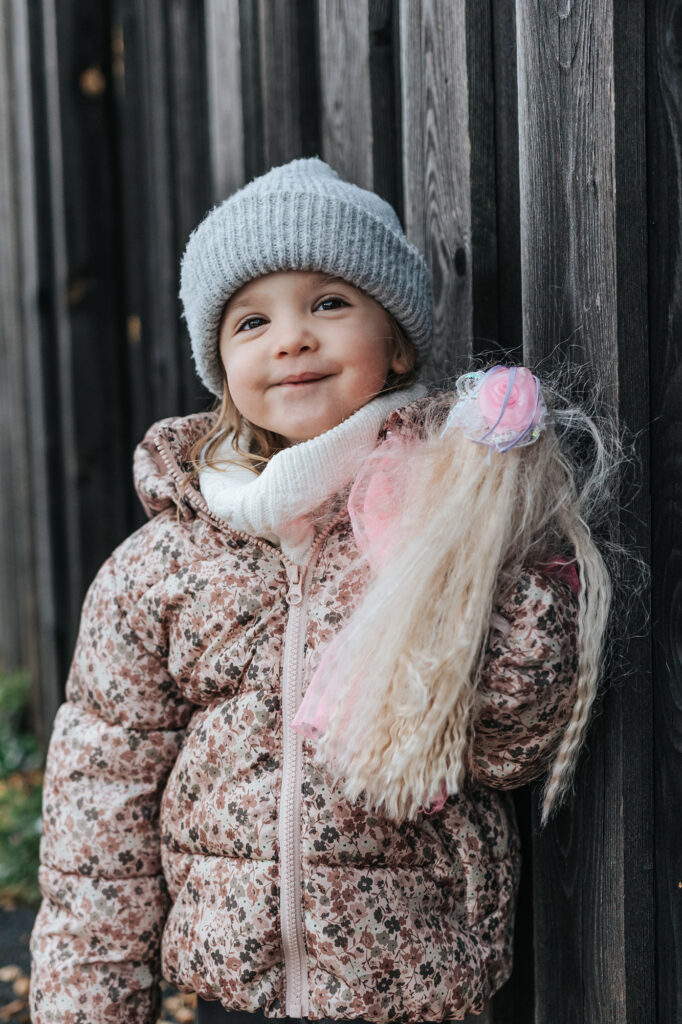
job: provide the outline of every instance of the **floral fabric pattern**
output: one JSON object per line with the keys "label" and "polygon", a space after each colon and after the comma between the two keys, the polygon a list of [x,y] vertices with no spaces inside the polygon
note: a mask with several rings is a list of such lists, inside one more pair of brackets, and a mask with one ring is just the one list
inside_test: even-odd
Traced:
{"label": "floral fabric pattern", "polygon": [[[235,1009],[284,1018],[286,981],[280,924],[279,800],[282,777],[282,660],[289,611],[287,565],[276,547],[235,531],[211,514],[193,480],[181,495],[183,454],[212,421],[209,413],[156,423],[135,453],[136,485],[150,519],[108,558],[87,593],[64,702],[55,721],[46,770],[40,880],[44,897],[32,937],[31,1007],[33,1024],[151,1024],[157,1019],[159,978]],[[492,633],[480,694],[471,772],[465,792],[448,799],[441,813],[398,825],[362,804],[350,805],[303,740],[300,829],[302,922],[307,968],[309,1018],[413,1022],[460,1018],[479,1010],[510,973],[512,932],[520,865],[518,837],[509,790],[542,775],[570,716],[575,684],[577,602],[564,583],[529,570],[497,610],[511,623],[508,637]],[[303,655],[304,683],[361,594],[363,575],[346,571],[358,556],[348,517],[341,515],[327,531],[310,579]],[[393,413],[390,429],[401,429],[410,419]]]}

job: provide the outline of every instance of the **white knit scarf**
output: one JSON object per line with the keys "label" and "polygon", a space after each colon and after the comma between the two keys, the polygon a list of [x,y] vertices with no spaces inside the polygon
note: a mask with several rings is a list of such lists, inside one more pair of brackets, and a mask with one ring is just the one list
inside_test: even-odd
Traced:
{"label": "white knit scarf", "polygon": [[303,564],[314,539],[315,529],[312,513],[330,497],[343,489],[356,475],[365,459],[375,448],[379,432],[389,413],[425,395],[424,385],[417,384],[409,388],[380,394],[340,424],[310,440],[294,445],[275,454],[260,474],[230,462],[234,454],[231,444],[232,434],[225,439],[216,452],[215,460],[220,470],[204,465],[200,468],[200,489],[211,511],[237,529],[279,545],[283,553],[295,563]]}

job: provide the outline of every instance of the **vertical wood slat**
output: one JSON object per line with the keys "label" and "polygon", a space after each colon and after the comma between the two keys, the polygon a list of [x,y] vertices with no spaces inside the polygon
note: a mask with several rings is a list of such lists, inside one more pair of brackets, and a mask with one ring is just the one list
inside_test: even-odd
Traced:
{"label": "vertical wood slat", "polygon": [[244,153],[244,118],[242,113],[240,24],[238,0],[205,0],[207,72],[207,101],[212,178],[211,183],[211,202],[218,203],[244,184],[246,171]]}
{"label": "vertical wood slat", "polygon": [[3,507],[2,590],[2,664],[8,669],[27,667],[33,679],[33,718],[39,738],[44,743],[59,700],[57,629],[53,576],[52,544],[48,513],[50,498],[47,464],[47,430],[44,416],[40,326],[37,304],[39,289],[39,265],[37,245],[37,200],[34,175],[33,104],[28,15],[24,4],[17,0],[3,6],[0,18],[0,43],[3,53],[0,75],[0,201],[4,234],[0,257],[0,343],[8,358],[3,363],[3,437],[9,438],[11,450],[3,453],[6,487]]}
{"label": "vertical wood slat", "polygon": [[42,0],[39,10],[42,23],[42,62],[36,74],[41,76],[43,117],[34,119],[35,128],[44,130],[45,160],[37,165],[39,188],[44,190],[45,217],[39,217],[41,269],[41,287],[49,298],[51,322],[41,324],[42,357],[45,362],[47,425],[50,435],[48,454],[51,489],[52,550],[55,584],[59,589],[55,601],[58,651],[61,674],[66,666],[69,648],[73,645],[75,623],[82,590],[82,565],[78,500],[78,467],[72,384],[72,349],[67,305],[68,283],[68,266],[64,196],[64,176],[61,125],[57,12],[53,0]]}
{"label": "vertical wood slat", "polygon": [[[117,85],[117,106],[123,225],[123,262],[127,350],[127,382],[130,434],[138,441],[154,419],[177,412],[180,404],[179,383],[175,370],[172,346],[176,328],[170,305],[174,291],[174,268],[172,264],[171,185],[167,160],[168,132],[168,109],[163,26],[158,4],[142,5],[136,0],[113,0],[114,35],[120,40],[121,64]],[[131,511],[138,523],[142,521],[142,511],[135,508]]]}
{"label": "vertical wood slat", "polygon": [[649,249],[656,257],[650,283],[651,435],[652,548],[653,564],[652,617],[654,676],[656,911],[656,931],[658,1020],[662,1022],[682,1020],[682,777],[682,656],[679,640],[682,617],[682,548],[680,524],[682,520],[682,295],[682,162],[682,81],[679,70],[682,53],[682,3],[678,0],[652,5],[647,12],[648,160],[654,170],[649,179]]}
{"label": "vertical wood slat", "polygon": [[[141,321],[140,362],[135,359],[131,387],[136,397],[134,405],[141,413],[136,432],[140,437],[153,419],[176,413],[182,406],[174,342],[177,334],[175,292],[177,270],[174,257],[172,172],[169,160],[170,140],[169,69],[166,28],[163,9],[160,4],[130,0],[130,32],[124,32],[126,82],[130,81],[134,88],[126,91],[126,99],[137,97],[138,108],[126,113],[136,140],[131,150],[127,144],[130,136],[126,124],[123,139],[123,156],[132,163],[130,184],[123,193],[129,197],[132,189],[139,190],[139,222],[128,222],[126,236],[133,245],[142,243],[141,253],[146,259],[133,278],[129,275],[126,285],[128,292],[139,294],[131,309],[140,311]],[[138,242],[136,235],[141,228],[142,236]]]}
{"label": "vertical wood slat", "polygon": [[[517,4],[517,37],[524,355],[535,362],[561,342],[577,347],[582,357],[594,349],[603,377],[612,386],[617,383],[615,268],[615,213],[612,202],[613,119],[608,115],[587,169],[579,149],[581,140],[595,135],[574,135],[598,109],[611,84],[608,77],[595,97],[596,82],[587,75],[586,51],[593,45],[605,76],[612,76],[612,28],[603,2],[592,19],[585,3],[558,11],[520,0]],[[579,809],[569,808],[546,832],[535,837],[534,877],[536,926],[535,942],[536,1024],[575,1024],[595,1018],[613,1024],[626,1020],[620,952],[624,942],[622,908],[623,851],[616,816],[618,794],[609,783],[609,768],[616,770],[622,750],[611,750],[601,728],[603,718],[589,734],[590,763],[586,770],[583,757],[577,788]],[[605,262],[593,265],[593,273],[586,281],[577,262],[587,247]],[[595,193],[606,208],[595,218]],[[597,308],[594,297],[604,291],[604,305]],[[586,169],[597,185],[591,195]],[[603,821],[605,835],[596,826]],[[597,31],[596,17],[603,19]]]}
{"label": "vertical wood slat", "polygon": [[400,53],[405,227],[409,238],[425,254],[432,273],[434,294],[435,340],[433,355],[424,368],[428,377],[443,383],[471,354],[472,315],[471,203],[466,36],[466,9],[463,0],[443,5],[428,0],[420,4],[400,0]]}
{"label": "vertical wood slat", "polygon": [[0,7],[0,222],[3,226],[3,243],[0,249],[0,352],[3,371],[0,377],[0,441],[4,483],[0,505],[1,536],[0,541],[0,672],[27,669],[33,682],[32,718],[39,737],[43,741],[59,701],[51,548],[44,511],[48,503],[41,396],[42,372],[36,353],[39,333],[35,305],[37,285],[31,103],[26,12],[20,3]]}
{"label": "vertical wood slat", "polygon": [[250,180],[266,171],[264,152],[264,121],[261,72],[260,11],[259,5],[251,0],[239,0],[239,39],[241,62],[240,72],[241,96],[236,97],[236,103],[241,101],[244,130],[243,138],[244,150],[245,180]]}
{"label": "vertical wood slat", "polygon": [[123,398],[123,360],[121,294],[119,275],[118,198],[114,166],[113,101],[111,94],[111,42],[108,6],[92,5],[85,0],[72,0],[55,6],[55,40],[58,130],[61,148],[61,174],[54,187],[60,189],[64,221],[64,280],[57,285],[66,292],[56,300],[64,305],[64,328],[70,342],[64,353],[63,382],[60,394],[61,416],[68,419],[73,436],[73,476],[66,485],[73,492],[77,511],[77,536],[72,540],[82,555],[79,568],[70,561],[57,579],[60,590],[70,575],[75,593],[72,614],[76,614],[86,589],[104,558],[124,535],[126,527],[126,493],[129,483],[129,462],[125,452]]}
{"label": "vertical wood slat", "polygon": [[399,19],[397,6],[390,0],[369,0],[368,7],[369,57],[369,78],[371,98],[373,189],[393,206],[402,222],[402,176],[399,156],[401,151],[400,126],[400,72],[398,47],[399,39]]}
{"label": "vertical wood slat", "polygon": [[[490,1],[466,0],[466,55],[470,167],[472,318],[472,353],[490,353],[498,348],[498,304],[496,300],[498,285],[497,227],[494,106],[495,102],[493,67],[492,10]],[[504,351],[504,338],[500,342]]]}
{"label": "vertical wood slat", "polygon": [[[184,323],[179,318],[178,281],[179,259],[190,231],[210,206],[212,161],[205,116],[207,106],[206,33],[202,6],[183,0],[167,5],[143,3],[139,0],[113,0],[113,36],[121,55],[117,86],[117,108],[123,225],[122,237],[127,345],[127,381],[130,410],[127,447],[129,453],[155,419],[192,411],[207,403],[209,397],[194,375]],[[142,522],[142,512],[134,502],[132,512],[136,522]]]}
{"label": "vertical wood slat", "polygon": [[322,117],[322,157],[345,179],[363,188],[372,188],[374,177],[372,133],[372,112],[369,55],[368,1],[321,0],[318,7],[319,29],[321,113]]}
{"label": "vertical wood slat", "polygon": [[[618,147],[615,113],[614,8],[610,0],[554,8],[520,0],[517,5],[519,137],[524,344],[527,359],[555,361],[557,346],[568,361],[589,360],[595,380],[604,384],[605,402],[614,406],[623,387],[622,362],[628,359],[641,387],[646,378],[645,349],[631,335],[619,291],[633,287],[616,253],[622,213],[617,209],[615,173],[629,192],[643,185],[643,168],[639,155]],[[648,838],[640,820],[652,803],[647,795],[650,716],[645,678],[640,675],[606,694],[602,714],[592,726],[578,773],[576,799],[543,834],[535,836],[534,867],[536,922],[536,1024],[598,1021],[617,1023],[653,1020],[654,1002],[645,977],[652,973],[650,921],[636,915],[651,894],[633,899],[635,874],[646,892],[650,887]],[[636,298],[636,325],[642,321],[644,251],[629,257]],[[641,92],[641,67],[631,59],[629,72]],[[641,135],[642,120],[630,128]],[[642,427],[642,408],[635,409]],[[619,359],[619,336],[624,347]]]}
{"label": "vertical wood slat", "polygon": [[[650,455],[645,431],[650,422],[649,387],[650,376],[648,318],[647,158],[646,141],[646,5],[640,2],[628,4],[628,18],[621,16],[621,7],[613,0],[615,161],[616,171],[616,264],[618,307],[618,386],[620,420],[636,439],[637,466],[626,467],[622,488],[625,506],[620,519],[626,542],[636,544],[649,568],[651,561]],[[629,671],[622,694],[618,725],[622,733],[623,762],[621,788],[626,798],[619,809],[623,819],[624,872],[623,889],[625,986],[628,1021],[653,1022],[657,1015],[655,928],[654,799],[653,756],[655,741],[652,692],[652,658],[650,628],[650,592],[638,578],[637,617],[633,619],[624,659]]]}
{"label": "vertical wood slat", "polygon": [[314,15],[314,6],[311,0],[301,0],[296,4],[283,4],[275,0],[258,0],[259,26],[264,170],[301,156],[312,155],[317,145],[317,106],[315,82],[316,49]]}
{"label": "vertical wood slat", "polygon": [[516,52],[516,26],[515,5],[505,0],[492,0],[492,38],[494,90],[494,135],[496,178],[496,238],[498,263],[497,300],[499,331],[498,342],[514,361],[522,361],[522,322],[519,205],[518,107]]}
{"label": "vertical wood slat", "polygon": [[[576,362],[590,355],[598,379],[616,385],[614,373],[616,333],[615,205],[610,199],[614,193],[613,160],[613,30],[609,0],[568,5],[555,9],[527,0],[517,3],[520,200],[523,284],[524,347],[526,354],[536,357],[561,341],[565,355]],[[599,133],[591,128],[599,123]]]}
{"label": "vertical wood slat", "polygon": [[25,515],[31,501],[26,467],[29,463],[29,440],[25,401],[25,379],[21,221],[23,210],[20,196],[21,160],[18,151],[19,128],[14,100],[21,73],[15,65],[13,41],[15,11],[7,4],[0,7],[0,222],[3,226],[3,242],[0,248],[0,361],[3,369],[0,375],[0,458],[3,468],[4,485],[0,494],[0,578],[11,583],[0,590],[0,673],[28,667],[33,610],[32,592],[35,582],[33,575],[33,549],[29,518]]}
{"label": "vertical wood slat", "polygon": [[191,231],[210,206],[212,183],[210,169],[210,149],[204,114],[208,105],[207,92],[205,15],[201,5],[191,0],[174,0],[167,13],[168,51],[171,108],[170,125],[170,152],[168,156],[172,170],[173,192],[173,237],[172,256],[174,268],[173,304],[178,372],[180,377],[181,407],[189,411],[206,404],[206,392],[196,376],[188,337],[179,316],[181,307],[178,299],[179,277],[179,259]]}
{"label": "vertical wood slat", "polygon": [[320,77],[321,155],[344,179],[376,192],[393,205],[400,217],[401,207],[401,177],[396,138],[397,100],[396,94],[397,52],[397,20],[391,0],[363,0],[360,4],[343,0],[323,0],[318,6],[319,71]]}

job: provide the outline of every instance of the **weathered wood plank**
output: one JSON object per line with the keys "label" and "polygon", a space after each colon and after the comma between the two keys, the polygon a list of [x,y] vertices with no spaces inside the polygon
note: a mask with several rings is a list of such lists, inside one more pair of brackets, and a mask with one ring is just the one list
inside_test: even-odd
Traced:
{"label": "weathered wood plank", "polygon": [[[123,226],[123,265],[128,349],[127,360],[130,430],[133,438],[138,441],[154,419],[180,412],[180,380],[174,350],[177,327],[175,246],[172,221],[173,199],[169,156],[170,140],[166,35],[161,4],[145,4],[138,0],[114,0],[114,32],[119,38],[122,57],[117,89]],[[142,521],[142,511],[134,510],[138,522]]]}
{"label": "weathered wood plank", "polygon": [[[649,393],[649,362],[646,185],[647,181],[646,124],[646,3],[630,0],[626,14],[613,0],[615,94],[614,99],[616,186],[616,251],[618,314],[619,419],[636,439],[636,455],[639,465],[627,467],[622,486],[625,507],[620,516],[626,542],[635,544],[649,567],[651,556],[651,511],[647,483],[650,478],[650,451],[645,432],[650,422]],[[651,639],[649,634],[650,594],[638,579],[638,600],[624,654],[629,674],[625,682],[622,727],[624,756],[622,786],[626,798],[623,809],[625,952],[626,993],[628,1021],[655,1021],[656,1003],[654,796],[654,737]]]}
{"label": "weathered wood plank", "polygon": [[260,49],[261,90],[263,117],[263,148],[265,167],[277,166],[297,157],[311,155],[317,144],[316,121],[317,109],[315,71],[316,51],[314,8],[311,0],[301,0],[296,4],[281,3],[277,0],[258,0]]}
{"label": "weathered wood plank", "polygon": [[466,35],[468,118],[470,143],[470,173],[472,296],[472,352],[483,355],[498,353],[498,318],[497,283],[498,273],[494,103],[492,13],[490,3],[479,0],[466,0]]}
{"label": "weathered wood plank", "polygon": [[3,244],[0,248],[0,342],[3,370],[0,380],[0,416],[2,424],[2,462],[5,481],[0,509],[2,536],[0,543],[0,669],[28,668],[32,681],[32,719],[39,738],[44,743],[61,695],[58,677],[52,550],[48,516],[49,500],[43,396],[43,370],[40,355],[40,327],[36,300],[39,292],[34,162],[32,88],[29,53],[29,30],[26,6],[16,1],[0,9],[0,222],[3,228]]}
{"label": "weathered wood plank", "polygon": [[211,204],[211,159],[206,118],[207,97],[205,40],[206,32],[202,8],[188,0],[177,0],[171,5],[130,0],[114,0],[114,37],[122,55],[117,90],[122,188],[124,285],[126,301],[128,390],[130,397],[129,451],[155,419],[194,410],[207,402],[207,394],[195,378],[177,297],[179,259],[190,231]]}
{"label": "weathered wood plank", "polygon": [[[0,459],[3,469],[4,485],[0,494],[0,671],[11,671],[28,666],[30,654],[29,638],[36,624],[33,613],[32,591],[35,583],[33,572],[33,546],[29,519],[26,514],[31,499],[27,469],[30,456],[25,396],[24,319],[21,231],[22,208],[20,190],[22,171],[18,142],[17,110],[14,99],[21,71],[14,66],[14,12],[8,4],[0,7],[0,221],[3,239],[0,249],[0,362],[3,368],[0,377]],[[31,669],[38,667],[32,658]]]}
{"label": "weathered wood plank", "polygon": [[492,0],[492,37],[494,88],[494,134],[496,181],[496,236],[498,260],[497,288],[498,300],[499,345],[506,351],[512,360],[522,361],[522,323],[519,200],[518,107],[517,86],[515,6],[506,0]]}
{"label": "weathered wood plank", "polygon": [[392,0],[369,0],[368,11],[369,46],[369,73],[371,98],[373,190],[391,203],[402,220],[402,177],[400,161],[401,146],[400,129],[400,71],[398,45],[399,35],[399,10]]}
{"label": "weathered wood plank", "polygon": [[318,9],[322,155],[345,179],[376,192],[392,204],[400,217],[402,204],[398,110],[399,74],[397,49],[398,9],[388,0],[364,0],[360,4],[346,0],[323,0]]}
{"label": "weathered wood plank", "polygon": [[[641,331],[647,313],[642,278],[646,252],[636,230],[627,235],[627,199],[645,182],[641,149],[619,144],[625,113],[614,109],[617,75],[623,75],[622,50],[615,61],[614,7],[611,0],[549,7],[530,0],[519,0],[517,7],[520,197],[524,349],[531,362],[588,361],[595,379],[603,387],[605,404],[622,409],[634,396],[622,364],[628,360],[644,394],[647,371]],[[534,863],[535,911],[536,1024],[599,1021],[617,1023],[653,1020],[654,1002],[645,977],[653,968],[650,921],[637,916],[647,896],[633,897],[634,876],[650,890],[650,841],[642,824],[650,807],[650,712],[645,675],[637,674],[606,693],[602,715],[593,723],[578,774],[575,800],[544,833],[535,836]],[[629,73],[640,101],[644,72],[635,47],[629,49]],[[641,140],[643,117],[640,102],[629,128]],[[634,280],[627,280],[625,252],[617,254],[621,234]],[[643,654],[631,644],[630,651],[640,673]],[[642,403],[635,405],[636,426],[644,426]],[[616,202],[616,179],[628,198]]]}
{"label": "weathered wood plank", "polygon": [[444,383],[471,354],[472,320],[471,202],[466,37],[466,9],[463,0],[448,5],[427,0],[420,4],[400,0],[400,46],[404,211],[406,232],[411,240],[424,252],[432,272],[434,292],[435,340],[433,355],[424,368],[428,377]]}
{"label": "weathered wood plank", "polygon": [[[260,18],[259,5],[251,0],[239,0],[239,33],[241,62],[240,71],[242,116],[244,127],[244,152],[245,182],[263,173],[266,169],[264,150],[264,121],[261,70]],[[235,94],[234,101],[239,103],[239,95]]]}
{"label": "weathered wood plank", "polygon": [[170,71],[170,151],[167,156],[172,170],[173,194],[173,255],[174,266],[173,287],[169,297],[175,318],[174,338],[179,375],[180,409],[190,411],[203,407],[208,399],[207,393],[196,376],[189,343],[179,318],[180,306],[177,298],[179,277],[179,259],[189,235],[211,204],[210,147],[205,114],[208,104],[206,66],[206,35],[203,6],[191,0],[175,0],[167,7],[168,59]]}
{"label": "weathered wood plank", "polygon": [[682,776],[682,659],[679,640],[682,565],[682,363],[682,207],[680,200],[682,173],[679,157],[682,147],[682,82],[679,71],[682,54],[682,4],[677,0],[652,5],[647,13],[648,151],[649,165],[656,170],[649,177],[649,242],[652,261],[650,281],[651,435],[650,439],[651,465],[653,573],[652,610],[654,672],[656,929],[658,1022],[682,1020]]}
{"label": "weathered wood plank", "polygon": [[321,141],[323,158],[338,171],[341,177],[362,187],[372,189],[374,185],[372,114],[372,93],[370,79],[369,11],[367,0],[321,0],[318,7],[319,33],[321,113],[322,122]]}
{"label": "weathered wood plank", "polygon": [[211,199],[214,204],[227,197],[245,182],[244,129],[243,106],[241,100],[241,59],[239,5],[238,0],[205,0],[207,76],[207,101],[212,178],[211,185]]}
{"label": "weathered wood plank", "polygon": [[57,592],[54,603],[55,636],[60,683],[62,687],[72,649],[82,592],[83,576],[78,491],[78,459],[73,397],[72,346],[68,308],[68,265],[63,151],[61,130],[60,79],[56,9],[53,0],[45,0],[28,11],[32,50],[31,61],[36,183],[38,286],[43,303],[40,307],[40,351],[45,387],[40,399],[44,406],[49,493],[50,555]]}
{"label": "weathered wood plank", "polygon": [[118,200],[115,170],[114,115],[110,76],[111,46],[108,7],[88,4],[86,0],[73,0],[55,6],[56,57],[59,92],[57,96],[61,159],[65,276],[65,294],[62,299],[69,343],[64,355],[63,380],[68,381],[60,397],[60,417],[67,417],[73,434],[74,475],[66,483],[77,505],[78,536],[72,541],[80,553],[80,567],[69,563],[64,572],[72,576],[77,598],[72,608],[71,639],[75,639],[79,608],[86,589],[105,557],[127,532],[126,517],[130,470],[126,449],[123,404],[123,336],[122,299],[118,275]]}

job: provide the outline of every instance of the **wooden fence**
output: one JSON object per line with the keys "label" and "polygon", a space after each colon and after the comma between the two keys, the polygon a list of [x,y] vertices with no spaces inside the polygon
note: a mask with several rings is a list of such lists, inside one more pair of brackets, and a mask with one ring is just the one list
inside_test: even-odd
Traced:
{"label": "wooden fence", "polygon": [[377,191],[394,204],[411,239],[424,251],[434,276],[437,345],[428,373],[445,381],[474,354],[497,352],[553,364],[585,362],[637,440],[642,476],[626,481],[623,524],[652,568],[651,617],[641,612],[621,661],[631,669],[607,691],[580,766],[575,803],[540,834],[536,794],[518,793],[525,865],[517,924],[515,973],[486,1013],[495,1024],[671,1024],[682,1019],[682,677],[680,641],[682,523],[682,268],[680,262],[682,115],[682,2],[657,0],[138,0],[4,0],[0,7],[0,335],[3,355],[1,427],[0,651],[6,668],[27,664],[34,675],[37,721],[45,737],[60,699],[84,592],[102,559],[143,519],[131,485],[131,451],[153,419],[206,407],[208,396],[194,378],[177,298],[178,261],[189,232],[208,207],[260,172],[294,157],[319,154],[348,179]]}

